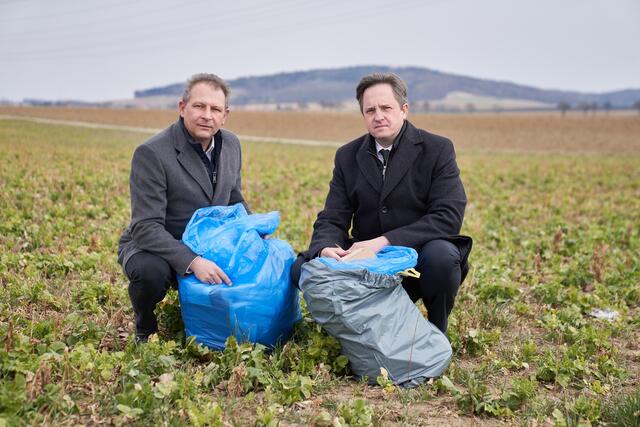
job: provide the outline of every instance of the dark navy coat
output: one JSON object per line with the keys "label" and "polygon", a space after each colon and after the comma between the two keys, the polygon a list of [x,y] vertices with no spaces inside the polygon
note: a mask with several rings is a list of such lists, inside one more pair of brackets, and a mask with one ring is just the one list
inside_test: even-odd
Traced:
{"label": "dark navy coat", "polygon": [[395,143],[383,180],[381,166],[375,152],[374,138],[367,134],[339,148],[336,153],[333,174],[324,208],[318,215],[306,259],[310,259],[318,255],[323,248],[339,245],[346,249],[355,241],[367,240],[384,235],[392,245],[407,246],[418,250],[426,243],[435,239],[445,239],[457,245],[461,252],[462,259],[466,259],[471,249],[471,238],[459,235],[463,219],[467,199],[460,177],[452,142],[448,139],[414,127],[408,120],[399,138]]}

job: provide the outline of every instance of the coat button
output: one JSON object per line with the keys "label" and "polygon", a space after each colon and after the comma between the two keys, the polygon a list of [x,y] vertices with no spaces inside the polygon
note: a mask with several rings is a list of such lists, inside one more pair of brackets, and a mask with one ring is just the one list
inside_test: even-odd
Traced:
{"label": "coat button", "polygon": [[388,208],[386,206],[382,206],[381,209],[381,213],[384,214],[388,213]]}

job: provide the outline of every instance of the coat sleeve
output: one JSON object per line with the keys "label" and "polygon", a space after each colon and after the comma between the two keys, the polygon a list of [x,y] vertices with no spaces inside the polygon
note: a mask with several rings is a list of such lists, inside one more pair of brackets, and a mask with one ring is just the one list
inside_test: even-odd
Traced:
{"label": "coat sleeve", "polygon": [[132,219],[130,229],[133,238],[138,248],[161,257],[167,261],[175,271],[181,274],[185,274],[189,265],[197,255],[181,242],[173,237],[165,228],[167,200],[167,178],[165,169],[154,151],[146,145],[141,145],[134,152],[131,169],[130,184]]}
{"label": "coat sleeve", "polygon": [[434,239],[449,239],[459,234],[462,224],[467,199],[461,179],[459,169],[456,162],[455,152],[451,141],[446,140],[439,154],[432,173],[431,185],[428,198],[426,214],[413,223],[396,228],[383,234],[391,244],[417,248]]}
{"label": "coat sleeve", "polygon": [[325,247],[335,247],[337,244],[344,248],[349,247],[349,230],[351,225],[354,209],[349,199],[345,184],[343,171],[340,165],[339,159],[340,151],[338,151],[335,158],[333,174],[330,184],[329,189],[324,208],[319,214],[314,224],[314,229],[307,257],[310,259],[316,257]]}

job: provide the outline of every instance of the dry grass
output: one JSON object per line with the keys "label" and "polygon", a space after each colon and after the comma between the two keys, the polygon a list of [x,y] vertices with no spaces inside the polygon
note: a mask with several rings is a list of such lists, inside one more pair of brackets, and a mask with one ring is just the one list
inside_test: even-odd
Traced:
{"label": "dry grass", "polygon": [[[559,113],[443,115],[416,114],[409,117],[415,125],[452,139],[458,150],[475,150],[615,153],[640,153],[640,116],[630,113],[587,115],[573,113],[563,117]],[[227,123],[229,129],[241,135],[349,142],[365,131],[359,114],[347,113],[263,112],[233,111]],[[25,116],[153,128],[164,128],[176,119],[178,113],[167,110],[122,110],[108,109],[0,107],[0,114]]]}

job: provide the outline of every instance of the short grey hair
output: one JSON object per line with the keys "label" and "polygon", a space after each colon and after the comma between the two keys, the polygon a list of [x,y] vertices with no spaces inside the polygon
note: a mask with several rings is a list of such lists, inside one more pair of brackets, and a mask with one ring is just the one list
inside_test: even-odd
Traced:
{"label": "short grey hair", "polygon": [[199,73],[190,77],[186,82],[184,91],[182,97],[182,101],[186,103],[189,101],[192,89],[196,84],[201,83],[206,83],[212,86],[221,90],[225,96],[225,108],[228,108],[229,104],[229,96],[230,90],[228,84],[220,77],[214,74],[210,73]]}
{"label": "short grey hair", "polygon": [[393,91],[394,95],[400,106],[408,103],[408,98],[407,94],[408,90],[406,84],[397,74],[389,72],[383,73],[379,72],[375,72],[362,77],[356,89],[356,99],[358,100],[361,112],[363,112],[363,95],[366,90],[367,89],[375,85],[382,84],[386,84],[390,85]]}

